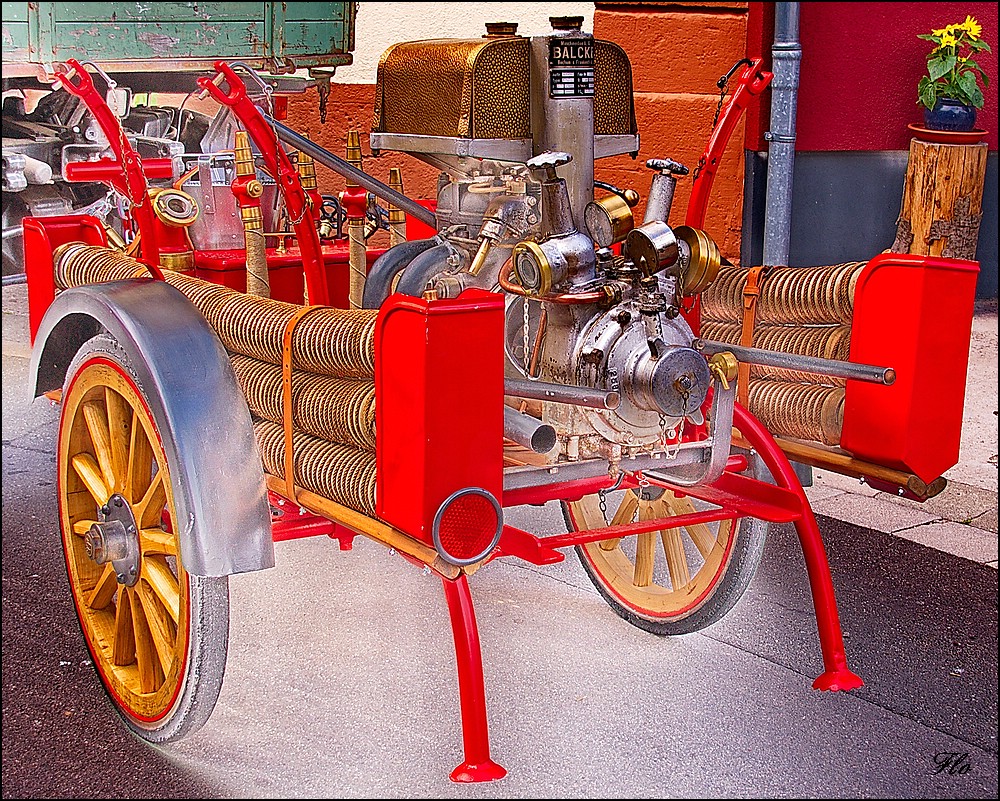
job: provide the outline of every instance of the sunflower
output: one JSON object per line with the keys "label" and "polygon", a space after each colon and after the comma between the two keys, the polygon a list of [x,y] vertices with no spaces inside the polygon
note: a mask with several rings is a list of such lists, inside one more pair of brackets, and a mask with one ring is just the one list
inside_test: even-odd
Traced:
{"label": "sunflower", "polygon": [[941,39],[941,48],[952,47],[957,44],[957,40],[953,34],[949,32],[944,34]]}
{"label": "sunflower", "polygon": [[941,37],[953,34],[954,30],[957,26],[953,24],[949,25],[942,29],[936,29],[932,30],[932,35],[936,37]]}
{"label": "sunflower", "polygon": [[978,40],[982,32],[982,28],[976,19],[967,14],[966,20],[956,27],[965,30],[973,41]]}

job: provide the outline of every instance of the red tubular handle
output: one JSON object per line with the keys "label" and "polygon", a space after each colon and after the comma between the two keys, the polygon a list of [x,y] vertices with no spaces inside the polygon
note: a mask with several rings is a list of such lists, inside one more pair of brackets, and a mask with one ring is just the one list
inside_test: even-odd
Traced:
{"label": "red tubular handle", "polygon": [[[164,280],[159,265],[159,242],[157,222],[147,195],[148,183],[143,163],[129,142],[118,119],[108,106],[106,100],[95,88],[91,76],[76,59],[67,59],[66,63],[70,68],[69,72],[56,72],[56,78],[66,90],[83,101],[103,131],[118,160],[113,172],[108,166],[108,162],[96,162],[99,166],[93,171],[102,173],[93,179],[108,183],[128,198],[132,205],[132,212],[141,234],[140,245],[141,259],[157,279]],[[85,180],[71,177],[85,174],[88,169],[75,163],[67,167],[67,179],[72,180]],[[154,177],[172,177],[172,169],[168,174]]]}
{"label": "red tubular handle", "polygon": [[[94,161],[87,161],[71,162],[65,165],[64,171],[66,179],[71,182],[114,182],[122,176],[121,164],[117,161],[109,159],[101,159]],[[142,160],[142,169],[147,177],[155,179],[169,179],[173,177],[173,162],[169,157]]]}
{"label": "red tubular handle", "polygon": [[[257,146],[268,170],[274,177],[283,194],[301,252],[310,304],[331,305],[331,300],[319,237],[309,198],[300,182],[298,172],[260,111],[248,97],[244,82],[225,61],[215,61],[217,75],[214,80],[204,76],[197,79],[199,86],[221,104],[230,107]],[[229,92],[222,90],[222,82],[228,85]]]}

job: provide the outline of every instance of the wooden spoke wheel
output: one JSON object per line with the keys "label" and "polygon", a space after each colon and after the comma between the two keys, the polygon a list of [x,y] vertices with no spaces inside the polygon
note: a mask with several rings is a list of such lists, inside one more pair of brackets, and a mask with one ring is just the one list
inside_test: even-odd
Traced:
{"label": "wooden spoke wheel", "polygon": [[228,640],[228,579],[191,576],[184,570],[176,528],[171,473],[149,405],[125,353],[112,338],[102,335],[85,344],[70,366],[63,392],[58,442],[58,486],[61,528],[70,586],[85,639],[102,682],[126,724],[143,739],[158,743],[178,739],[201,727],[211,713],[221,688]]}
{"label": "wooden spoke wheel", "polygon": [[[767,532],[767,523],[753,518],[738,518],[711,523],[702,523],[579,545],[576,549],[585,570],[605,600],[620,617],[643,630],[662,635],[682,634],[700,630],[723,618],[745,592],[759,564]],[[562,505],[568,529],[574,531],[680,515],[711,507],[688,497],[677,497],[672,491],[652,487],[611,493],[606,496],[607,523],[597,494]]]}

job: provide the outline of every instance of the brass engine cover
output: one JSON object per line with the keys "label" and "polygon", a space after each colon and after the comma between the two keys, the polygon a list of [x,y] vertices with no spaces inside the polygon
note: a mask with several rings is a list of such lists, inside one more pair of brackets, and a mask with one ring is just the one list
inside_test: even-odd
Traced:
{"label": "brass engine cover", "polygon": [[[483,139],[528,139],[532,138],[530,105],[531,89],[530,40],[519,35],[473,39],[440,39],[397,43],[383,53],[378,68],[372,132],[378,133]],[[595,101],[594,110],[595,134],[635,134],[637,130],[633,101],[631,65],[623,49],[610,41],[594,40]]]}

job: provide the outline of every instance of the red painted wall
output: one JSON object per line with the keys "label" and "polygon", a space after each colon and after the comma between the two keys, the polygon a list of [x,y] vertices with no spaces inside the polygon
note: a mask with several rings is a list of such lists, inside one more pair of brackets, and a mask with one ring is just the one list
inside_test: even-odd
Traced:
{"label": "red painted wall", "polygon": [[916,85],[926,68],[926,56],[932,44],[916,36],[965,20],[966,15],[974,16],[983,28],[982,38],[991,46],[992,54],[982,53],[976,59],[990,78],[984,108],[979,110],[976,127],[988,131],[989,150],[997,150],[998,108],[997,79],[998,26],[996,2],[803,2],[800,6],[800,38],[803,53],[800,72],[797,125],[797,151],[859,151],[908,150],[911,132],[906,129],[908,123],[923,123],[922,107],[916,103]]}

